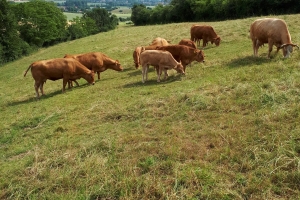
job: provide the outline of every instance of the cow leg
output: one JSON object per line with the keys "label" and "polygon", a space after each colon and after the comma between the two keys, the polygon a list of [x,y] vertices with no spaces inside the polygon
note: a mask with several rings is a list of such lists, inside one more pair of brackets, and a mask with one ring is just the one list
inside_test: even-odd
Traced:
{"label": "cow leg", "polygon": [[273,45],[273,43],[269,41],[268,44],[269,48],[268,53],[268,58],[270,58],[270,55],[272,51]]}
{"label": "cow leg", "polygon": [[203,47],[205,47],[207,42],[204,38],[203,41]]}
{"label": "cow leg", "polygon": [[168,76],[167,70],[168,69],[164,68],[164,80],[166,80]]}
{"label": "cow leg", "polygon": [[146,79],[147,81],[148,76],[147,78],[148,69],[148,65],[146,64],[144,65],[142,65],[142,81],[144,84]]}
{"label": "cow leg", "polygon": [[73,87],[73,84],[71,80],[69,80],[68,83],[68,89],[69,89]]}
{"label": "cow leg", "polygon": [[63,80],[63,85],[62,92],[64,93],[65,92],[65,88],[67,84],[70,80],[64,77]]}
{"label": "cow leg", "polygon": [[257,56],[258,49],[257,46],[258,40],[252,40],[253,51],[253,55],[256,56]]}
{"label": "cow leg", "polygon": [[45,82],[42,82],[40,85],[40,90],[42,95],[44,95],[44,93],[43,86]]}
{"label": "cow leg", "polygon": [[79,84],[75,79],[74,81],[77,87],[79,86]]}
{"label": "cow leg", "polygon": [[160,82],[160,79],[162,71],[163,66],[159,66],[158,69],[157,78],[157,82]]}
{"label": "cow leg", "polygon": [[100,79],[100,72],[97,72],[98,78],[99,81]]}
{"label": "cow leg", "polygon": [[34,86],[36,94],[36,98],[39,99],[39,91],[38,91],[40,84],[37,82],[35,82]]}

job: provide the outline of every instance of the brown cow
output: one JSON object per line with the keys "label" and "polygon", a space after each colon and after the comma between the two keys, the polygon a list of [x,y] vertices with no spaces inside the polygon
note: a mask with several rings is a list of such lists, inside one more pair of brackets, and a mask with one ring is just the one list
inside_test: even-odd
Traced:
{"label": "brown cow", "polygon": [[102,72],[108,69],[112,69],[118,71],[122,71],[123,69],[121,65],[118,60],[114,60],[102,53],[98,52],[91,52],[89,53],[80,54],[70,55],[67,54],[63,57],[66,58],[73,58],[77,60],[89,69],[92,70],[98,74],[98,79],[100,79],[100,72]]}
{"label": "brown cow", "polygon": [[200,46],[200,40],[203,39],[203,47],[205,47],[208,43],[210,40],[211,44],[215,43],[217,47],[218,46],[219,46],[221,39],[215,32],[213,28],[214,27],[212,27],[208,25],[193,25],[190,30],[191,38],[191,40],[197,42]]}
{"label": "brown cow", "polygon": [[170,41],[167,41],[166,39],[159,37],[158,37],[154,39],[150,45],[151,46],[163,46],[170,45]]}
{"label": "brown cow", "polygon": [[42,94],[44,96],[43,86],[47,79],[54,81],[59,79],[63,79],[63,85],[62,92],[64,92],[66,84],[71,80],[75,80],[80,78],[84,78],[88,83],[93,84],[95,83],[94,78],[94,72],[88,69],[83,65],[79,62],[73,59],[69,58],[58,58],[54,59],[39,61],[34,62],[30,65],[24,74],[24,78],[31,67],[31,72],[33,77],[35,81],[34,85],[36,93],[36,97],[39,98],[40,96],[38,91],[39,87]]}
{"label": "brown cow", "polygon": [[298,45],[292,43],[290,34],[288,30],[287,26],[284,20],[273,18],[262,18],[264,19],[259,19],[254,21],[250,26],[250,37],[252,41],[253,50],[254,52],[254,56],[257,56],[258,50],[259,47],[266,43],[268,43],[269,49],[268,54],[268,58],[270,58],[270,54],[272,50],[273,45],[277,47],[277,53],[282,47],[283,51],[284,58],[288,58],[293,51],[293,47],[297,47],[299,49]]}
{"label": "brown cow", "polygon": [[169,51],[178,63],[180,61],[182,64],[184,68],[184,72],[186,68],[186,65],[190,64],[193,61],[204,62],[204,52],[201,50],[200,50],[185,46],[186,45],[170,45],[166,46],[159,46],[158,45],[157,50],[162,50]]}
{"label": "brown cow", "polygon": [[184,74],[184,72],[182,64],[178,62],[173,58],[172,54],[166,51],[154,50],[144,50],[140,55],[140,60],[142,67],[142,80],[143,84],[148,78],[148,74],[147,76],[148,70],[150,65],[154,66],[158,68],[157,73],[157,82],[160,82],[160,77],[163,70],[165,75],[164,78],[165,80],[167,76],[167,70],[174,69],[179,73]]}
{"label": "brown cow", "polygon": [[196,44],[195,42],[189,39],[182,39],[179,43],[179,45],[183,45],[193,48],[197,49]]}

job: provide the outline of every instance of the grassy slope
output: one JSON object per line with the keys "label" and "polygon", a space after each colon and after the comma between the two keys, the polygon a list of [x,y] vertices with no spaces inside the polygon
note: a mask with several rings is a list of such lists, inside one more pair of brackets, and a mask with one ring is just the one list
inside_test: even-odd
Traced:
{"label": "grassy slope", "polygon": [[[153,68],[149,74],[149,80],[145,84],[141,83],[141,72],[133,67],[132,52],[136,46],[147,45],[156,37],[162,37],[176,43],[183,38],[189,38],[189,29],[193,23],[183,23],[140,27],[122,26],[113,31],[57,45],[40,51],[32,55],[0,67],[0,199],[95,199],[99,198],[116,199],[193,199],[297,199],[300,195],[300,158],[299,94],[300,80],[300,54],[297,49],[289,59],[282,59],[282,52],[266,60],[267,46],[259,50],[259,58],[252,57],[252,48],[248,33],[249,25],[255,18],[210,23],[222,39],[221,45],[217,47],[210,45],[205,49],[206,60],[205,64],[195,63],[187,70],[186,76],[180,76],[171,71],[168,80],[156,84],[156,78]],[[80,80],[80,86],[61,94],[62,81],[47,81],[44,88],[47,95],[35,101],[34,82],[30,73],[24,78],[23,73],[33,61],[61,57],[68,53],[80,53],[100,50],[115,59],[119,59],[125,69],[122,73],[108,70],[101,74],[101,79],[93,86],[86,85],[84,80]],[[299,44],[300,15],[278,16],[286,20],[294,42]]]}

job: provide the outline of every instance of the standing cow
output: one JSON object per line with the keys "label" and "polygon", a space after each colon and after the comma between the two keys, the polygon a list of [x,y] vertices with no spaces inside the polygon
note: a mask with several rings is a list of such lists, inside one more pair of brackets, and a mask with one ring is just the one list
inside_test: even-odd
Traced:
{"label": "standing cow", "polygon": [[62,92],[64,92],[66,84],[70,81],[78,79],[83,78],[90,84],[94,84],[94,72],[88,69],[83,65],[79,62],[73,59],[69,58],[58,58],[54,59],[39,61],[34,62],[30,65],[24,74],[24,78],[31,67],[31,72],[33,77],[35,81],[34,85],[36,93],[36,97],[39,98],[40,96],[38,90],[39,88],[43,96],[44,95],[43,86],[47,79],[54,81],[59,79],[63,79],[63,85]]}
{"label": "standing cow", "polygon": [[142,67],[142,82],[144,83],[148,78],[148,73],[149,65],[151,65],[157,68],[157,82],[160,82],[160,77],[163,70],[164,72],[164,79],[166,79],[167,75],[167,70],[171,69],[175,69],[178,73],[184,74],[184,72],[182,64],[178,62],[173,58],[172,54],[166,51],[154,50],[144,50],[140,55],[140,60]]}
{"label": "standing cow", "polygon": [[254,56],[257,56],[259,47],[266,43],[268,43],[269,50],[268,53],[268,58],[270,58],[270,54],[272,50],[273,45],[277,47],[277,52],[281,49],[283,49],[283,54],[285,58],[288,58],[293,51],[293,47],[295,47],[295,46],[299,49],[298,45],[292,43],[290,34],[288,30],[287,26],[284,20],[273,18],[264,18],[262,19],[258,19],[253,22],[250,26],[250,37],[252,41],[253,50],[254,52]]}
{"label": "standing cow", "polygon": [[183,45],[170,45],[166,46],[159,46],[155,49],[160,50],[169,51],[175,59],[177,62],[181,62],[185,72],[186,66],[186,65],[190,64],[193,61],[204,62],[204,53],[202,50],[196,49]]}
{"label": "standing cow", "polygon": [[91,52],[89,53],[80,54],[70,55],[67,54],[63,57],[66,58],[73,58],[77,60],[89,69],[92,70],[98,74],[98,81],[100,78],[100,72],[102,72],[108,69],[112,69],[116,71],[122,71],[123,69],[121,65],[118,60],[114,60],[102,53],[98,52]]}
{"label": "standing cow", "polygon": [[191,40],[197,42],[200,46],[200,40],[203,39],[203,47],[205,47],[208,43],[210,40],[211,44],[215,43],[217,47],[218,46],[220,45],[221,40],[220,36],[217,35],[212,27],[208,25],[193,25],[190,30]]}

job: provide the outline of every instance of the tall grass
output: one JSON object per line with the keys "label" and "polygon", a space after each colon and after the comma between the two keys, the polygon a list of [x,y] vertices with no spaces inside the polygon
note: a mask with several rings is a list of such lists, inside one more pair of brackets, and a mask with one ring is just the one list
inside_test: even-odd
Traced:
{"label": "tall grass", "polygon": [[[300,195],[300,118],[299,114],[300,60],[299,50],[295,50],[290,59],[283,59],[282,52],[272,54],[271,59],[267,59],[267,46],[259,49],[259,58],[252,57],[252,46],[248,34],[249,27],[254,18],[209,23],[222,38],[221,46],[210,45],[204,49],[206,63],[193,63],[187,70],[185,76],[181,76],[170,70],[168,80],[157,83],[154,70],[150,70],[148,82],[142,84],[141,71],[134,68],[132,54],[135,46],[148,45],[156,37],[162,37],[177,43],[183,38],[189,38],[189,29],[195,23],[183,23],[140,27],[122,26],[115,30],[43,49],[32,55],[0,67],[0,195],[0,199],[299,199]],[[32,62],[38,60],[62,57],[67,53],[72,54],[93,51],[100,51],[121,62],[124,68],[123,72],[108,70],[101,74],[101,79],[93,86],[88,86],[84,80],[80,80],[80,86],[61,93],[62,81],[47,81],[44,88],[46,94],[39,101],[35,100],[34,83],[30,73],[24,78],[23,73]],[[300,43],[300,15],[277,16],[286,20],[294,43]]]}

